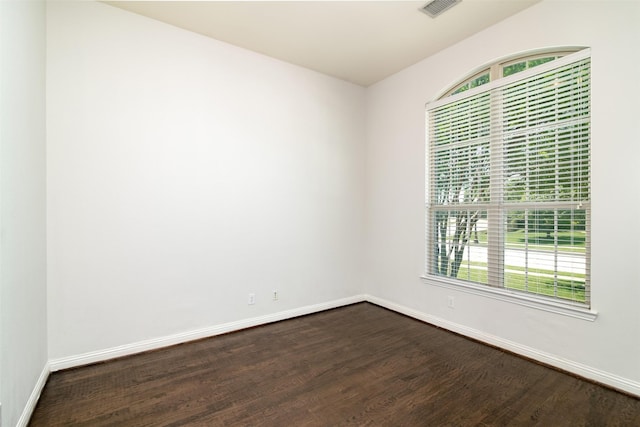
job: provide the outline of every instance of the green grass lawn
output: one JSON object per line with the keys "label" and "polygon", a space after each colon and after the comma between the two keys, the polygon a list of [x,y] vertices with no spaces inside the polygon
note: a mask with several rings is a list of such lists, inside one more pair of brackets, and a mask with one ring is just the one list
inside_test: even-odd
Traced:
{"label": "green grass lawn", "polygon": [[[557,287],[554,282],[553,271],[538,269],[528,269],[531,274],[525,275],[523,267],[506,266],[505,281],[505,288],[529,292],[542,295],[553,296],[577,302],[586,302],[585,293],[584,274],[563,272],[559,272],[560,276],[573,277],[576,279],[557,278]],[[483,284],[488,284],[486,264],[476,262],[472,262],[471,265],[464,263],[461,265],[458,277],[460,279]],[[536,273],[546,275],[542,276],[536,275]]]}
{"label": "green grass lawn", "polygon": [[581,302],[585,302],[585,291],[584,280],[582,282],[564,279],[557,279],[557,286],[554,285],[554,279],[546,277],[532,276],[525,277],[525,274],[517,273],[507,272],[505,278],[506,288],[525,291],[550,296],[555,296],[573,301]]}
{"label": "green grass lawn", "polygon": [[[585,274],[560,271],[556,272],[559,277],[555,280],[555,272],[551,270],[507,265],[505,269],[505,288],[561,298],[577,302],[585,302]],[[545,232],[535,233],[530,232],[525,236],[524,230],[508,231],[505,236],[505,245],[507,249],[525,249],[543,251],[555,251],[555,238],[552,234],[549,238]],[[586,235],[583,231],[563,231],[557,233],[558,253],[567,253],[584,254]],[[458,278],[464,280],[488,285],[487,270],[487,264],[479,261],[464,261],[460,267]],[[487,246],[487,231],[480,231],[478,235],[479,246]],[[475,238],[474,232],[471,238]]]}

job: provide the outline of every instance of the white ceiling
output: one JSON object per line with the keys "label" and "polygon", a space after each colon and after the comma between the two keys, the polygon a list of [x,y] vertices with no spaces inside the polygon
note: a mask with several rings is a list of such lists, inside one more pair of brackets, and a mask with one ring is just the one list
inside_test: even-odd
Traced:
{"label": "white ceiling", "polygon": [[428,2],[424,1],[124,1],[106,2],[114,6],[288,62],[364,86],[368,86],[421,60],[536,3],[541,0],[464,0],[434,19],[418,10]]}

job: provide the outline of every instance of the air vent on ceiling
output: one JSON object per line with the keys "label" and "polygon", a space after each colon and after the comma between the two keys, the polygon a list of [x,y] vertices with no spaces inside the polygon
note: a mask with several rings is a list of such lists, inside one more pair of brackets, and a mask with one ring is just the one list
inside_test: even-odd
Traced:
{"label": "air vent on ceiling", "polygon": [[420,10],[433,18],[434,18],[441,14],[445,11],[461,1],[462,0],[432,0],[421,8]]}

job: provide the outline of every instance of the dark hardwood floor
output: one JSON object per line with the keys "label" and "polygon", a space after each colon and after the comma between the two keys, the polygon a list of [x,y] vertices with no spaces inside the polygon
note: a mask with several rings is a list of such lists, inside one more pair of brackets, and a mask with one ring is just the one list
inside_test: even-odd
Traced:
{"label": "dark hardwood floor", "polygon": [[89,366],[52,373],[32,417],[30,426],[331,426],[352,425],[391,426],[640,426],[640,400],[537,364],[368,303],[363,303]]}

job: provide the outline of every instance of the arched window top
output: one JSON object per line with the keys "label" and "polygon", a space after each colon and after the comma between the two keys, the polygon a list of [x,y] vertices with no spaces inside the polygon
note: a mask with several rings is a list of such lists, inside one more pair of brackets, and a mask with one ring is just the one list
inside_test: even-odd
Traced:
{"label": "arched window top", "polygon": [[495,80],[515,74],[562,57],[580,50],[583,48],[568,48],[560,50],[548,51],[532,53],[509,58],[490,65],[475,73],[456,84],[446,91],[439,99],[445,98],[488,83]]}

